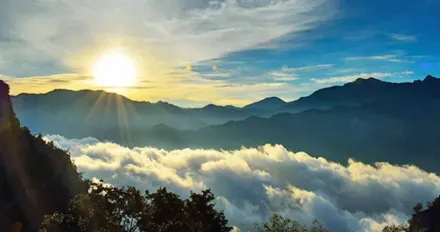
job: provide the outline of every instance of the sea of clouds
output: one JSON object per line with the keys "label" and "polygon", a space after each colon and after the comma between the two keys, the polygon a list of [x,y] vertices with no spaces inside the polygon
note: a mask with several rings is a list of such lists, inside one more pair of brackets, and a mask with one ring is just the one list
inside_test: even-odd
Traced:
{"label": "sea of clouds", "polygon": [[147,189],[153,191],[162,186],[187,198],[191,190],[196,192],[209,188],[216,194],[216,207],[225,211],[229,223],[247,232],[253,224],[267,220],[271,214],[276,213],[287,216],[305,224],[311,223],[316,219],[331,231],[343,232],[348,231],[380,231],[385,225],[405,222],[410,216],[414,205],[418,202],[432,201],[440,192],[440,177],[432,173],[428,173],[414,166],[399,166],[380,162],[370,165],[348,159],[347,164],[334,163],[323,158],[313,157],[303,152],[295,153],[289,151],[280,145],[266,145],[256,148],[245,148],[229,151],[221,150],[187,149],[169,151],[151,147],[129,148],[112,143],[99,141],[93,138],[69,139],[56,135],[49,135],[44,138],[52,141],[61,148],[69,150],[72,158],[85,177],[102,179],[108,183],[119,186],[131,185],[143,190]]}

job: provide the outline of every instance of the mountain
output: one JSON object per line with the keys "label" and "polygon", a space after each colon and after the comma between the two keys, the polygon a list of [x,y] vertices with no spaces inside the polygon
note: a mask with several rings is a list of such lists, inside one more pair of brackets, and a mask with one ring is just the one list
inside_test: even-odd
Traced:
{"label": "mountain", "polygon": [[365,88],[368,93],[358,94],[356,99],[369,99],[361,96],[372,96],[373,91],[382,97],[373,97],[359,105],[336,105],[329,109],[313,109],[294,114],[290,113],[280,113],[269,118],[265,118],[253,116],[241,121],[231,121],[221,125],[214,125],[195,130],[182,131],[167,127],[155,132],[150,130],[146,131],[130,131],[131,145],[137,145],[166,146],[166,148],[184,148],[188,147],[199,148],[238,149],[243,146],[252,147],[268,143],[275,144],[281,144],[290,150],[297,151],[304,151],[315,156],[320,156],[335,161],[345,163],[349,158],[368,163],[373,163],[379,160],[399,164],[414,164],[426,170],[440,173],[440,169],[437,165],[440,161],[439,133],[440,129],[440,95],[436,90],[440,89],[440,79],[428,77],[424,80],[411,83],[395,84],[378,82],[374,80],[358,80],[345,86],[364,84],[379,83],[380,88],[391,91],[385,94]]}
{"label": "mountain", "polygon": [[286,103],[286,102],[281,99],[277,97],[269,97],[257,102],[247,105],[242,108],[246,109],[250,109],[267,110],[274,110],[282,107],[287,104]]}
{"label": "mountain", "polygon": [[355,106],[376,101],[380,99],[390,99],[408,101],[415,99],[422,101],[438,95],[438,85],[435,77],[429,76],[423,81],[416,81],[412,83],[394,83],[384,82],[373,78],[365,79],[360,79],[342,86],[336,86],[318,90],[309,96],[287,103],[276,97],[270,97],[243,107],[219,106],[210,104],[202,108],[181,108],[162,101],[155,103],[134,101],[118,94],[99,91],[81,90],[83,91],[55,90],[45,94],[21,94],[12,98],[18,118],[35,133],[68,135],[74,137],[82,137],[96,134],[100,131],[116,131],[120,134],[128,131],[149,130],[153,126],[161,123],[173,128],[181,130],[196,130],[207,126],[224,124],[230,121],[239,121],[253,116],[268,117],[284,112],[295,113],[312,109],[330,109],[335,106]]}
{"label": "mountain", "polygon": [[415,81],[411,83],[394,83],[386,82],[372,78],[364,79],[360,78],[353,82],[345,84],[342,86],[335,86],[318,90],[309,96],[301,98],[295,101],[290,102],[278,110],[278,112],[298,112],[310,109],[329,109],[337,105],[353,106],[385,99],[391,98],[396,101],[400,100],[404,101],[414,99],[422,100],[440,96],[440,92],[437,90],[440,88],[438,79],[430,75],[429,75],[422,81]]}
{"label": "mountain", "polygon": [[48,133],[75,136],[79,137],[88,136],[90,131],[98,131],[111,129],[116,130],[147,129],[155,125],[162,123],[174,128],[183,129],[195,129],[214,124],[221,124],[231,120],[241,120],[250,116],[249,113],[239,108],[227,107],[212,105],[197,109],[186,109],[164,102],[155,103],[134,101],[118,94],[101,91],[96,91],[84,90],[80,91],[60,90],[55,90],[45,94],[21,94],[12,98],[13,102],[18,118],[31,129],[34,133]]}
{"label": "mountain", "polygon": [[67,211],[69,201],[77,194],[86,191],[85,186],[81,179],[81,177],[72,163],[68,154],[64,151],[57,148],[51,143],[47,143],[40,137],[34,137],[27,128],[21,128],[13,110],[11,100],[9,96],[9,87],[2,81],[0,81],[0,225],[1,231],[17,231],[9,229],[11,222],[21,222],[23,227],[21,231],[25,232],[30,231],[37,231],[39,225],[45,214],[53,213],[56,211],[63,212]]}
{"label": "mountain", "polygon": [[[20,95],[13,99],[20,119],[31,125],[34,132],[54,133],[69,137],[80,137],[91,136],[103,140],[108,140],[129,146],[144,146],[148,145],[170,149],[187,147],[233,149],[243,146],[257,146],[268,143],[281,144],[294,151],[303,151],[339,162],[345,162],[350,157],[365,162],[386,161],[398,164],[412,163],[431,171],[440,171],[435,163],[440,161],[437,157],[440,151],[437,145],[440,141],[438,134],[440,130],[440,80],[432,76],[428,76],[424,79],[408,83],[389,83],[372,78],[360,79],[342,86],[336,86],[319,90],[310,95],[288,103],[276,98],[269,98],[242,108],[217,106],[211,104],[199,109],[186,109],[162,102],[157,103],[135,102],[119,95],[96,91],[75,91],[59,90],[43,95]],[[278,104],[282,107],[274,109],[271,117],[267,112]],[[264,108],[266,113],[254,111]]]}

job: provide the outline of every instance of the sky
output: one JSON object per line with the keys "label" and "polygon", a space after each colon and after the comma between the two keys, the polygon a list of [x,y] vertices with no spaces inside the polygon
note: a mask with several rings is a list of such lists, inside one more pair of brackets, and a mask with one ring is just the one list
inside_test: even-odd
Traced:
{"label": "sky", "polygon": [[[373,77],[387,81],[402,82],[422,79],[429,74],[440,76],[440,33],[438,29],[440,2],[436,0],[224,0],[75,0],[2,0],[0,4],[0,77],[11,85],[12,94],[26,93],[43,93],[56,89],[101,89],[117,92],[135,100],[155,102],[161,100],[184,106],[202,106],[208,103],[242,105],[267,97],[274,96],[290,101],[324,87],[343,84],[359,78]],[[137,82],[134,86],[110,88],[97,84],[92,74],[93,67],[102,55],[114,51],[122,52],[134,62],[137,70]]]}

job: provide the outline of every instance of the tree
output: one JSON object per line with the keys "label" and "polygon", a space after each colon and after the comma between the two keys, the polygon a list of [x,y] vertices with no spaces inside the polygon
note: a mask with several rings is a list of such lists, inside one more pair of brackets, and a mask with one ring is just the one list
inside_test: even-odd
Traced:
{"label": "tree", "polygon": [[88,193],[78,195],[71,201],[67,215],[58,212],[51,215],[47,215],[40,227],[40,231],[79,231],[83,232],[90,231],[102,231],[133,232],[138,229],[137,223],[140,218],[142,213],[148,211],[143,207],[146,207],[145,197],[139,191],[132,187],[124,188],[118,188],[100,183],[95,183],[89,182],[90,189]]}
{"label": "tree", "polygon": [[300,224],[296,221],[291,219],[285,218],[277,214],[273,214],[270,219],[269,222],[265,222],[262,227],[260,225],[256,224],[254,225],[254,229],[258,232],[329,232],[328,230],[324,228],[321,224],[316,221],[309,227]]}
{"label": "tree", "polygon": [[228,221],[225,218],[224,214],[215,210],[214,206],[211,202],[215,199],[210,190],[205,190],[201,194],[191,193],[190,198],[186,200],[182,200],[178,195],[169,192],[164,188],[160,188],[154,193],[149,193],[148,191],[143,194],[134,187],[129,187],[119,188],[101,183],[95,183],[89,182],[90,190],[88,193],[79,195],[71,201],[68,213],[64,214],[58,212],[51,215],[47,215],[40,227],[40,231],[45,232],[68,232],[72,231],[87,232],[91,231],[110,232],[126,232],[143,231],[172,232],[176,231],[183,232],[229,232],[232,228],[227,226]]}
{"label": "tree", "polygon": [[387,226],[381,231],[384,232],[409,232],[409,229],[407,225],[401,224],[402,225],[397,225],[397,226],[395,225]]}
{"label": "tree", "polygon": [[416,204],[413,208],[413,214],[416,214],[422,211],[423,209],[423,207],[422,202],[421,204],[420,202]]}

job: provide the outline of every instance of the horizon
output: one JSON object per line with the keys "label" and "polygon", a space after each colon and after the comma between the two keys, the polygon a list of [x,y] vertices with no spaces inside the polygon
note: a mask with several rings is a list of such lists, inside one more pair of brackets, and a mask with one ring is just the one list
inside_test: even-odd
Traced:
{"label": "horizon", "polygon": [[[243,105],[234,105],[230,104],[224,105],[211,103],[207,103],[203,105],[181,105],[172,102],[172,101],[168,102],[168,101],[159,100],[155,102],[139,100],[136,100],[126,96],[122,93],[108,91],[105,89],[80,89],[76,90],[59,88],[60,89],[54,89],[47,92],[37,93],[24,92],[16,94],[11,94],[11,97],[16,97],[22,94],[26,95],[27,94],[31,95],[34,94],[39,95],[43,95],[48,94],[55,91],[71,91],[75,92],[88,91],[100,92],[101,91],[112,94],[116,94],[124,97],[134,102],[143,103],[149,103],[153,104],[164,103],[170,104],[177,107],[185,109],[198,109],[203,108],[207,106],[212,105],[223,107],[231,106],[239,108],[242,108],[248,105],[272,98],[276,98],[281,100],[287,103],[295,101],[303,97],[306,97],[321,89],[316,90],[307,95],[301,96],[295,99],[288,101],[280,97],[276,96],[267,96],[263,98],[257,100]],[[410,81],[396,82],[378,79],[371,77],[363,77],[365,78],[360,77],[350,82],[343,83],[339,85],[334,85],[323,88],[323,89],[335,86],[342,86],[348,83],[354,82],[360,79],[364,80],[373,79],[383,82],[400,84],[398,83],[412,83],[416,81],[423,81],[426,77],[431,76],[438,79],[437,75],[428,74],[424,77]],[[10,91],[13,93],[13,89]]]}

